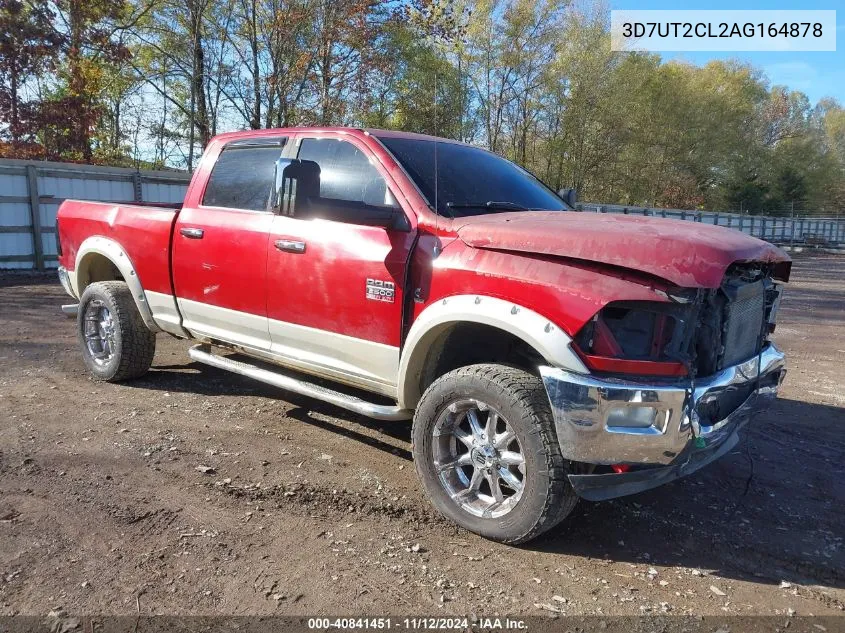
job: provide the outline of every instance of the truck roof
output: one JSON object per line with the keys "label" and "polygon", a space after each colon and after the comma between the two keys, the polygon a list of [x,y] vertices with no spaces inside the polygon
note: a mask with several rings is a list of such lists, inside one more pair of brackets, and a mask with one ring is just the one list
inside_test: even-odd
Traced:
{"label": "truck roof", "polygon": [[386,130],[374,128],[361,128],[330,126],[307,126],[303,127],[271,128],[256,130],[248,130],[224,133],[215,136],[216,139],[228,141],[246,138],[265,136],[277,136],[281,134],[306,133],[338,133],[359,136],[369,135],[384,138],[402,138],[424,140],[458,144],[465,144],[457,140],[410,132],[394,130]]}

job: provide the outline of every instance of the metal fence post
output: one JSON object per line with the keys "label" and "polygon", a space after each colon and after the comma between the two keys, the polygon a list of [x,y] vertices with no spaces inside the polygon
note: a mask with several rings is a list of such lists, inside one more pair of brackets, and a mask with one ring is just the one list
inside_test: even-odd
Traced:
{"label": "metal fence post", "polygon": [[26,170],[28,185],[31,224],[32,232],[34,259],[34,267],[39,271],[45,270],[40,215],[40,207],[36,167],[33,165],[27,165]]}
{"label": "metal fence post", "polygon": [[134,202],[141,202],[143,198],[142,189],[142,177],[140,171],[135,171],[132,175],[132,179],[134,198]]}

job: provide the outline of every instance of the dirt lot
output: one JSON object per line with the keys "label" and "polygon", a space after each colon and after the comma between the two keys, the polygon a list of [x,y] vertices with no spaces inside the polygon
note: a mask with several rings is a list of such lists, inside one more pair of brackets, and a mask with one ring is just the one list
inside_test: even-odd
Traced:
{"label": "dirt lot", "polygon": [[410,459],[410,424],[375,422],[188,361],[188,343],[161,336],[154,368],[144,379],[121,385],[97,384],[88,378],[77,350],[73,322],[57,315],[60,304],[68,301],[52,277],[0,277],[0,615],[43,614],[60,606],[70,613],[127,614],[551,614],[556,610],[569,614],[841,614],[845,608],[845,371],[845,257],[805,256],[797,260],[775,337],[789,355],[790,369],[779,404],[758,420],[736,452],[689,478],[638,496],[597,504],[585,503],[554,533],[521,549],[491,543],[436,519],[418,487]]}

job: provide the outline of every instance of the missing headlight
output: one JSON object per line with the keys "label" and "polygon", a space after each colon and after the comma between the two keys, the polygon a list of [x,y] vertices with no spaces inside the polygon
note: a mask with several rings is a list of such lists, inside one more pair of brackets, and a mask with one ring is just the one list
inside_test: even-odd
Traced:
{"label": "missing headlight", "polygon": [[697,308],[696,304],[685,305],[643,302],[614,302],[606,306],[584,327],[574,341],[592,369],[622,373],[641,372],[646,374],[667,375],[684,375],[691,359],[692,329],[689,325]]}

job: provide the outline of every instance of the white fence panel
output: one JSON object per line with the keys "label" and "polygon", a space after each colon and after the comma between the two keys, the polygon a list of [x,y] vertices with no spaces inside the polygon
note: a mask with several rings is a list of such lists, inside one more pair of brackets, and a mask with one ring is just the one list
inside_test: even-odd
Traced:
{"label": "white fence panel", "polygon": [[[0,159],[0,268],[48,268],[57,266],[55,246],[55,219],[59,205],[67,198],[121,202],[138,201],[177,203],[183,200],[190,178],[185,172],[141,172],[129,169],[58,163]],[[794,218],[754,216],[718,212],[636,207],[583,203],[578,205],[582,211],[606,213],[621,213],[678,219],[727,227],[777,243],[845,244],[845,219]],[[32,214],[33,202],[38,212]]]}
{"label": "white fence panel", "polygon": [[183,184],[177,184],[152,181],[154,182],[142,182],[142,199],[149,202],[172,203],[177,203],[183,200],[187,190],[187,182]]}
{"label": "white fence panel", "polygon": [[[74,199],[119,202],[154,202],[177,203],[182,201],[190,178],[186,172],[142,172],[130,169],[48,162],[40,162],[0,159],[0,268],[37,269],[56,267],[55,223],[58,206],[66,199]],[[37,213],[31,213],[34,206]]]}

